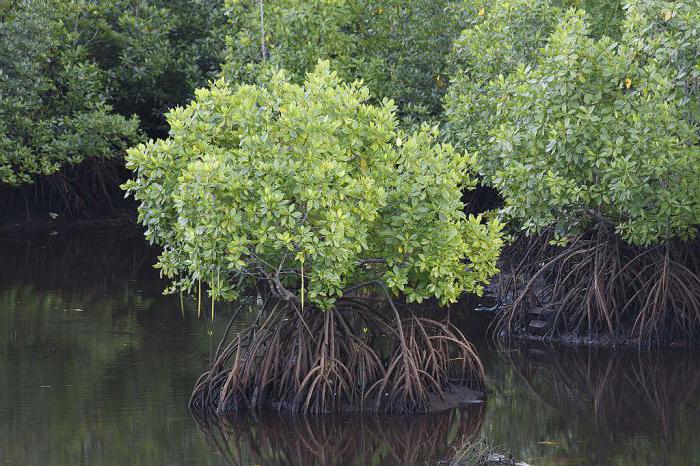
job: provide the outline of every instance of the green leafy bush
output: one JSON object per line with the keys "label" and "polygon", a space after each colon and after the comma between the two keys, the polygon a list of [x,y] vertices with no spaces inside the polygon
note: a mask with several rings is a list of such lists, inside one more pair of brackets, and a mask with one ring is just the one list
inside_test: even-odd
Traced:
{"label": "green leafy bush", "polygon": [[[693,115],[693,77],[689,77],[686,50],[695,48],[693,40],[686,43],[662,30],[649,29],[630,5],[619,43],[606,36],[593,37],[584,11],[568,10],[549,34],[511,35],[509,40],[500,40],[492,53],[482,55],[478,44],[491,39],[489,33],[481,34],[479,28],[464,33],[476,39],[464,47],[471,62],[465,71],[476,76],[475,80],[456,78],[446,102],[451,137],[475,154],[478,169],[486,183],[498,189],[504,200],[503,214],[534,239],[526,240],[522,252],[516,245],[512,249],[517,257],[510,283],[503,291],[514,299],[501,313],[497,327],[507,335],[529,332],[534,305],[545,319],[544,336],[572,335],[587,338],[603,335],[647,345],[696,340],[700,326],[700,276],[693,247],[676,240],[694,240],[700,224],[700,147]],[[514,57],[509,64],[488,67],[502,57]],[[489,28],[496,31],[503,24],[520,24],[503,19]],[[670,10],[658,10],[665,21],[674,17]],[[539,27],[546,29],[544,21],[535,20]],[[682,37],[691,36],[692,26]]]}
{"label": "green leafy bush", "polygon": [[169,107],[187,102],[195,87],[203,85],[215,74],[222,56],[223,29],[225,22],[220,3],[204,1],[113,0],[101,2],[86,0],[59,1],[55,0],[8,0],[0,4],[0,182],[11,184],[30,183],[39,175],[53,174],[65,165],[76,165],[88,158],[102,159],[120,156],[124,149],[140,139],[138,119],[128,118],[135,113],[141,117],[141,129],[152,134],[163,134],[163,112]]}
{"label": "green leafy bush", "polygon": [[543,1],[523,0],[499,0],[481,1],[467,0],[462,2],[466,27],[457,38],[447,60],[450,73],[450,86],[444,98],[445,131],[448,139],[458,147],[474,150],[489,139],[488,132],[497,122],[492,120],[498,104],[484,96],[489,83],[501,75],[506,76],[512,72],[521,64],[533,64],[536,57],[563,16],[567,8],[575,6],[585,9],[589,23],[589,34],[594,37],[605,35],[617,38],[620,34],[620,26],[624,18],[621,2],[614,0],[547,0]]}
{"label": "green leafy bush", "polygon": [[464,215],[460,189],[476,185],[469,173],[472,160],[447,145],[436,143],[437,130],[426,126],[411,135],[398,130],[393,102],[385,100],[380,107],[369,104],[370,92],[358,83],[344,85],[323,61],[302,85],[293,84],[284,73],[276,73],[266,85],[243,85],[233,89],[220,80],[209,89],[198,89],[194,103],[170,112],[171,138],[151,142],[128,151],[128,166],[137,176],[124,187],[140,201],[139,219],[146,227],[146,237],[164,248],[158,265],[178,288],[191,289],[200,280],[207,281],[213,295],[232,299],[240,288],[256,278],[266,280],[285,296],[288,292],[322,309],[328,308],[353,285],[378,279],[395,293],[404,292],[409,302],[435,297],[442,303],[453,302],[464,291],[482,293],[482,286],[496,271],[496,261],[501,246],[500,223]]}
{"label": "green leafy bush", "polygon": [[657,0],[631,0],[627,6],[627,18],[623,25],[624,35],[623,41],[638,51],[644,59],[654,63],[658,66],[669,69],[670,73],[669,77],[677,87],[676,91],[684,107],[684,115],[696,128],[700,128],[700,26],[700,2],[696,0],[688,0],[684,2],[669,2]]}
{"label": "green leafy bush", "polygon": [[0,4],[0,183],[18,184],[31,182],[36,175],[55,173],[63,164],[76,164],[89,157],[111,157],[137,140],[137,121],[114,114],[107,102],[106,88],[107,76],[90,58],[85,48],[71,42],[72,36],[66,34],[60,11],[60,2],[35,1],[19,1]]}
{"label": "green leafy bush", "polygon": [[555,26],[561,14],[560,10],[547,1],[527,0],[495,0],[480,8],[481,3],[472,2],[475,6],[470,10],[474,23],[462,32],[455,42],[448,61],[453,70],[449,89],[444,99],[447,138],[458,147],[475,150],[487,142],[490,129],[496,124],[494,120],[499,102],[485,96],[490,82],[500,76],[506,76],[512,72],[522,63],[531,63]]}
{"label": "green leafy bush", "polygon": [[227,59],[224,65],[224,75],[232,81],[254,83],[261,75],[265,80],[274,69],[283,68],[289,72],[291,81],[300,83],[320,58],[332,60],[334,68],[346,82],[361,78],[378,101],[386,97],[395,101],[402,116],[408,116],[414,123],[439,115],[441,97],[446,89],[447,79],[446,57],[456,36],[465,24],[466,12],[458,0],[384,0],[380,1],[354,0],[337,1],[319,0],[308,1],[286,0],[264,3],[264,32],[267,63],[263,58],[261,48],[261,31],[259,1],[255,0],[227,0],[227,14],[230,19],[232,32],[228,39]]}
{"label": "green leafy bush", "polygon": [[[700,155],[694,130],[683,118],[685,102],[676,97],[673,74],[656,62],[640,60],[634,47],[618,45],[606,37],[596,40],[590,37],[582,13],[571,11],[551,35],[547,44],[529,65],[521,64],[509,75],[496,77],[479,96],[491,113],[489,128],[482,128],[469,145],[476,148],[479,168],[486,181],[500,190],[506,201],[505,212],[528,232],[537,233],[552,226],[560,236],[575,235],[602,221],[613,225],[624,239],[633,244],[645,245],[676,236],[687,238],[693,236],[700,220]],[[459,118],[464,107],[453,108],[452,118]]]}
{"label": "green leafy bush", "polygon": [[222,0],[113,0],[96,2],[92,0],[69,0],[62,8],[63,34],[84,48],[92,61],[106,73],[109,101],[118,113],[126,115],[138,114],[148,134],[162,135],[167,131],[163,115],[170,107],[185,104],[193,95],[193,90],[204,85],[218,73],[220,63],[223,59],[223,46],[226,22]]}

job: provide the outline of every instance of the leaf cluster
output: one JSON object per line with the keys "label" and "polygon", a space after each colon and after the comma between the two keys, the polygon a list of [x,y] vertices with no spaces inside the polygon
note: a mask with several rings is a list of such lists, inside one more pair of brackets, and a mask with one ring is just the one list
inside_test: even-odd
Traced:
{"label": "leaf cluster", "polygon": [[696,129],[700,127],[700,2],[696,0],[689,0],[682,2],[669,2],[657,0],[630,0],[626,7],[627,16],[623,26],[624,41],[632,46],[640,55],[640,59],[646,60],[668,69],[669,77],[676,86],[676,92],[684,108],[684,116]]}
{"label": "leaf cluster", "polygon": [[330,60],[342,78],[348,82],[361,78],[378,103],[384,98],[391,98],[396,102],[400,116],[410,125],[417,127],[423,121],[438,117],[441,109],[440,100],[447,87],[448,75],[446,59],[454,39],[465,24],[466,15],[461,0],[310,0],[283,0],[264,3],[264,42],[267,58],[263,59],[259,0],[227,0],[227,12],[232,30],[227,40],[227,57],[223,66],[224,76],[235,82],[262,82],[278,69],[286,69],[293,82],[302,82],[306,72],[311,71],[319,59]]}
{"label": "leaf cluster", "polygon": [[479,292],[495,271],[501,244],[501,223],[463,214],[462,189],[473,188],[476,182],[470,174],[472,158],[436,141],[437,129],[425,126],[410,135],[399,129],[393,101],[384,100],[380,106],[369,103],[370,91],[359,83],[344,84],[326,62],[320,62],[300,86],[282,72],[275,73],[265,85],[241,85],[235,88],[220,79],[210,89],[198,89],[194,103],[169,112],[170,137],[130,149],[127,165],[137,176],[124,186],[140,201],[139,219],[146,227],[146,237],[164,247],[158,264],[178,289],[189,289],[206,280],[214,297],[232,298],[242,287],[261,279],[298,300],[326,309],[351,286],[377,280],[396,293],[403,292],[409,302],[435,297],[442,303],[454,302],[463,291]]}
{"label": "leaf cluster", "polygon": [[[592,36],[589,19],[581,9],[547,15],[558,10],[545,4],[527,5],[527,0],[518,0],[516,9],[511,1],[497,2],[495,23],[486,21],[464,33],[455,50],[465,67],[457,74],[445,104],[452,138],[459,146],[475,152],[479,171],[486,182],[499,189],[507,202],[503,212],[529,234],[551,228],[563,239],[592,227],[609,225],[631,244],[646,245],[663,242],[672,237],[689,238],[694,236],[700,223],[700,151],[695,115],[697,74],[692,74],[693,57],[697,60],[696,24],[690,27],[691,9],[696,16],[698,9],[679,6],[672,10],[658,2],[640,2],[629,4],[620,40]],[[678,11],[678,25],[659,27],[657,22],[676,20],[671,11]],[[643,5],[656,12],[654,16],[642,16]],[[525,35],[529,21],[538,25]],[[505,40],[493,40],[494,34]]]}

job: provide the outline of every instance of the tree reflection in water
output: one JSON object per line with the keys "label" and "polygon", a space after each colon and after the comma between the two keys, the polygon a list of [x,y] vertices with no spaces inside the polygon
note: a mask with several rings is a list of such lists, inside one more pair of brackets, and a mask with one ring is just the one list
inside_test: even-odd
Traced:
{"label": "tree reflection in water", "polygon": [[[700,413],[700,359],[697,354],[677,350],[646,352],[635,352],[622,350],[574,349],[557,348],[553,350],[525,348],[500,353],[515,369],[520,379],[536,397],[559,412],[566,413],[569,419],[577,418],[587,420],[579,424],[578,432],[569,432],[568,436],[576,438],[578,442],[568,442],[569,450],[576,448],[581,450],[577,456],[570,450],[567,455],[587,459],[587,464],[619,464],[614,460],[620,455],[629,460],[624,451],[634,450],[639,462],[644,458],[653,458],[657,465],[679,465],[673,455],[693,448],[695,433],[679,427],[688,423],[682,417]],[[647,438],[662,442],[662,453],[653,447]]]}
{"label": "tree reflection in water", "polygon": [[462,445],[476,439],[480,431],[486,406],[482,403],[439,412],[416,415],[378,415],[344,413],[328,415],[300,416],[271,411],[238,413],[217,418],[193,416],[210,442],[232,465],[247,464],[286,465],[290,464],[309,465],[344,465],[395,464],[400,465],[429,463],[434,465],[437,460],[449,460]]}

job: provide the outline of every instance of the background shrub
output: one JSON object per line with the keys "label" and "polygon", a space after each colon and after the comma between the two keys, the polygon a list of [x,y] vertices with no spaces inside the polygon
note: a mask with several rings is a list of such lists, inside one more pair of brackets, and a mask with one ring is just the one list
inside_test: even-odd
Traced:
{"label": "background shrub", "polygon": [[73,0],[66,2],[62,19],[67,29],[63,34],[72,34],[76,43],[84,47],[90,58],[108,76],[107,89],[110,103],[118,113],[126,115],[137,114],[146,133],[153,136],[162,136],[168,133],[163,114],[171,107],[185,104],[193,95],[193,90],[204,85],[217,74],[223,54],[226,21],[222,0],[113,0],[106,1]]}
{"label": "background shrub", "polygon": [[0,174],[0,182],[14,185],[32,182],[37,176],[55,173],[64,165],[77,165],[85,159],[107,159],[121,156],[125,148],[140,140],[139,120],[130,115],[135,114],[141,117],[141,130],[153,136],[166,133],[162,113],[169,107],[186,102],[195,87],[203,85],[213,76],[222,57],[223,28],[225,23],[220,3],[204,1],[111,0],[107,1],[6,0],[0,3]]}
{"label": "background shrub", "polygon": [[227,0],[227,12],[231,25],[224,75],[232,81],[255,82],[259,76],[269,76],[270,69],[285,68],[294,82],[301,82],[306,72],[311,70],[319,59],[329,59],[344,80],[362,79],[375,99],[391,98],[396,102],[400,115],[413,124],[439,115],[441,106],[440,100],[447,87],[447,70],[446,59],[454,39],[465,25],[468,17],[462,1],[452,0],[383,0],[379,1],[353,0],[330,1],[326,0],[286,0],[264,3],[265,19],[265,45],[269,60],[265,64],[261,52],[259,1],[255,0]]}
{"label": "background shrub", "polygon": [[60,2],[34,1],[14,1],[0,4],[0,130],[0,182],[10,184],[30,183],[35,176],[55,173],[63,164],[76,164],[89,157],[111,157],[134,142],[138,138],[137,120],[114,114],[107,100],[106,88],[109,76],[90,59],[86,48],[74,42],[76,36],[67,34],[61,13],[63,7]]}
{"label": "background shrub", "polygon": [[[629,243],[641,245],[659,242],[674,236],[693,237],[700,221],[700,157],[695,129],[686,116],[691,98],[679,90],[678,73],[668,62],[651,53],[640,54],[638,42],[631,40],[631,27],[627,26],[623,43],[616,43],[606,36],[596,39],[591,36],[583,12],[568,11],[540,51],[537,44],[544,39],[536,33],[530,35],[530,41],[516,41],[516,34],[512,34],[487,55],[479,55],[478,42],[465,42],[466,56],[477,65],[466,69],[478,77],[473,80],[457,78],[447,102],[452,137],[476,152],[479,169],[486,182],[499,189],[506,201],[504,212],[528,233],[537,233],[552,226],[560,237],[577,234],[600,223],[611,225]],[[511,62],[489,68],[495,61],[492,57],[514,57]],[[462,37],[491,38],[491,32],[480,36],[478,27]],[[509,6],[501,9],[507,13],[496,24],[520,24],[507,21]],[[546,21],[535,19],[542,31]],[[487,122],[479,123],[481,114]]]}

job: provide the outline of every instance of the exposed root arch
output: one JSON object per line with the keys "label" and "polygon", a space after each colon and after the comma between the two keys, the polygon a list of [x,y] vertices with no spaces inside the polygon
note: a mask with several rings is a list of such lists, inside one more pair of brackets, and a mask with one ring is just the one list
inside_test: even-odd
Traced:
{"label": "exposed root arch", "polygon": [[642,338],[664,341],[667,326],[671,326],[672,336],[686,340],[694,340],[697,336],[697,332],[700,325],[700,274],[690,269],[671,247],[665,246],[657,255],[656,261],[657,266],[646,272],[651,266],[643,264],[638,267],[643,271],[639,273],[640,288],[638,300],[640,307],[634,322],[632,333]]}
{"label": "exposed root arch", "polygon": [[513,270],[509,284],[502,292],[513,297],[512,305],[506,306],[496,324],[498,333],[505,336],[529,332],[528,325],[534,318],[533,313],[545,314],[550,325],[544,338],[555,338],[563,334],[592,339],[602,336],[633,341],[643,346],[667,344],[674,341],[695,342],[700,335],[700,270],[698,266],[698,245],[674,242],[646,248],[631,246],[606,228],[600,228],[581,235],[562,248],[554,248],[548,244],[550,238],[545,235],[529,243],[518,264]]}
{"label": "exposed root arch", "polygon": [[393,303],[389,304],[390,312],[372,307],[362,298],[340,299],[334,308],[323,312],[308,306],[302,311],[292,302],[276,302],[261,312],[266,318],[222,343],[212,366],[197,382],[190,403],[192,409],[218,414],[249,408],[273,406],[299,412],[322,412],[344,410],[360,410],[398,412],[419,412],[428,410],[431,400],[443,398],[452,384],[464,384],[475,390],[483,389],[483,368],[473,347],[452,324],[416,316],[412,314],[402,318]]}

